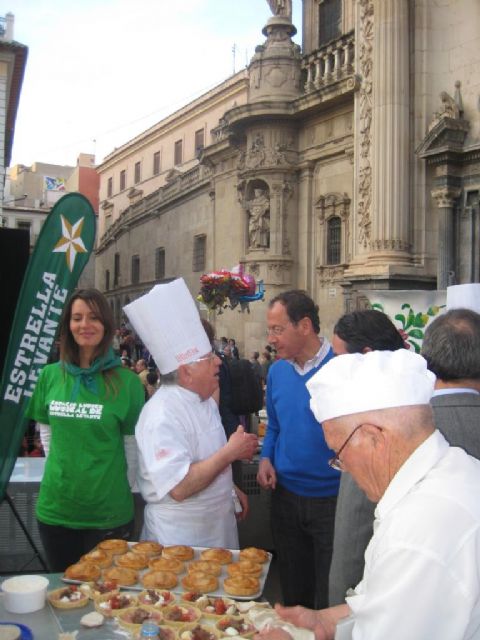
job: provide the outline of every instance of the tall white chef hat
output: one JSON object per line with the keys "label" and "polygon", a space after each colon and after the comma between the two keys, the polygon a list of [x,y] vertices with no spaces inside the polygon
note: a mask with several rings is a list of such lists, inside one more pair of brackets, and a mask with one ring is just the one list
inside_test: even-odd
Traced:
{"label": "tall white chef hat", "polygon": [[183,279],[179,278],[169,283],[157,285],[149,292],[124,307],[124,311],[128,317],[134,329],[152,355],[161,373],[166,374],[175,370],[182,364],[187,364],[209,353],[212,348],[201,322],[198,310],[192,297]]}
{"label": "tall white chef hat", "polygon": [[401,349],[394,351],[373,351],[363,354],[346,354],[335,357],[322,367],[306,384],[311,397],[310,406],[318,422],[338,417],[372,410],[404,406],[428,404],[434,389],[435,375],[428,370],[425,359],[421,356],[405,349]]}
{"label": "tall white chef hat", "polygon": [[474,311],[480,314],[480,283],[469,283],[467,284],[455,285],[447,287],[446,306],[447,310],[458,308],[466,308]]}

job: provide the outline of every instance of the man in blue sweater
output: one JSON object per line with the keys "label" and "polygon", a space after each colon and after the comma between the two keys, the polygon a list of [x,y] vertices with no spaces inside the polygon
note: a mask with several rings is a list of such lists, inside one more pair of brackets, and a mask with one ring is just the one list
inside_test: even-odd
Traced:
{"label": "man in blue sweater", "polygon": [[310,397],[306,387],[307,382],[334,354],[327,340],[319,336],[320,328],[318,307],[304,291],[292,290],[279,295],[270,302],[267,317],[269,343],[275,347],[279,358],[268,371],[266,401],[268,417],[268,427],[262,451],[257,480],[263,488],[272,490],[272,533],[278,560],[284,604],[319,608],[328,606],[328,578],[332,552],[336,499],[339,487],[339,472],[329,467],[328,461],[333,455],[325,441],[323,433],[310,408]]}

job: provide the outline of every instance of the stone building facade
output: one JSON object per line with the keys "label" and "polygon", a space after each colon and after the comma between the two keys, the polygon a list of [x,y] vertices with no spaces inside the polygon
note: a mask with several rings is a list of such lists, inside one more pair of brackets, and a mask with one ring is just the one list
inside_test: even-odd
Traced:
{"label": "stone building facade", "polygon": [[199,276],[206,271],[230,267],[238,263],[266,285],[266,301],[253,304],[249,315],[230,310],[214,318],[218,335],[234,336],[248,352],[265,345],[265,315],[267,300],[286,288],[307,289],[319,304],[323,329],[328,335],[338,315],[366,304],[365,289],[442,289],[448,284],[480,281],[480,155],[480,4],[471,0],[303,0],[303,41],[301,50],[291,39],[295,32],[289,2],[269,2],[273,14],[263,29],[264,42],[258,45],[249,67],[112,153],[98,169],[100,174],[99,240],[96,255],[96,284],[108,294],[119,321],[122,306],[160,281],[183,276],[194,295],[199,289]]}

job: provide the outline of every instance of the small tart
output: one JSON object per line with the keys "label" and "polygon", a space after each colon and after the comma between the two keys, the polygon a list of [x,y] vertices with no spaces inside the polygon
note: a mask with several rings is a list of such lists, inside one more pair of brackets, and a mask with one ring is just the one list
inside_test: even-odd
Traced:
{"label": "small tart", "polygon": [[98,580],[101,575],[101,569],[97,565],[87,562],[80,562],[75,564],[71,565],[66,569],[64,574],[65,578],[85,582]]}
{"label": "small tart", "polygon": [[213,548],[207,549],[201,552],[200,556],[202,560],[210,561],[215,562],[222,565],[232,562],[232,553],[230,550],[221,548]]}
{"label": "small tart", "polygon": [[96,611],[107,617],[117,616],[119,612],[137,605],[138,603],[138,599],[136,595],[128,593],[118,593],[116,594],[106,594],[95,599],[94,604]]}
{"label": "small tart", "polygon": [[242,615],[237,606],[237,604],[233,599],[221,597],[215,597],[203,595],[194,601],[195,606],[199,608],[202,612],[203,616],[214,619],[218,619],[227,615],[230,616],[240,616]]}
{"label": "small tart", "polygon": [[131,546],[130,550],[135,553],[139,553],[144,554],[149,556],[153,556],[160,555],[163,549],[163,545],[153,541],[141,541]]}
{"label": "small tart", "polygon": [[251,596],[260,590],[260,583],[258,579],[252,576],[242,575],[237,575],[237,576],[225,578],[223,585],[226,593],[236,596]]}
{"label": "small tart", "polygon": [[145,589],[153,588],[162,589],[172,589],[177,585],[178,581],[177,575],[173,572],[156,570],[152,570],[147,572],[142,576],[141,581]]}
{"label": "small tart", "polygon": [[141,592],[138,596],[138,600],[139,604],[159,608],[170,605],[174,603],[176,599],[175,595],[169,590],[152,589],[148,589]]}
{"label": "small tart", "polygon": [[108,552],[114,555],[126,553],[129,548],[127,541],[122,539],[107,539],[100,542],[97,546],[97,548]]}
{"label": "small tart", "polygon": [[49,601],[54,607],[64,609],[70,609],[84,607],[89,603],[89,598],[81,591],[77,585],[70,585],[49,592],[47,596]]}
{"label": "small tart", "polygon": [[174,558],[183,561],[191,560],[194,556],[194,551],[192,547],[184,545],[174,545],[172,546],[164,547],[162,554],[165,557],[170,558]]}
{"label": "small tart", "polygon": [[245,620],[245,618],[241,617],[226,616],[220,619],[216,624],[216,629],[220,632],[222,636],[227,636],[231,637],[240,636],[244,638],[251,638],[257,631],[253,624]]}
{"label": "small tart", "polygon": [[138,606],[136,607],[132,607],[121,612],[117,617],[119,624],[125,628],[133,630],[139,630],[144,621],[151,621],[157,624],[161,624],[163,620],[163,616],[161,610],[156,610],[142,606]]}
{"label": "small tart", "polygon": [[80,561],[83,562],[88,562],[96,565],[101,568],[105,568],[111,566],[112,562],[112,555],[106,551],[99,549],[95,549],[90,552],[81,556]]}
{"label": "small tart", "polygon": [[202,614],[198,608],[187,605],[179,605],[173,604],[162,609],[164,624],[170,625],[178,627],[185,626],[194,626],[197,621],[201,618]]}
{"label": "small tart", "polygon": [[216,640],[219,638],[219,634],[218,630],[214,627],[207,625],[197,624],[193,627],[180,627],[178,631],[178,640]]}
{"label": "small tart", "polygon": [[201,571],[215,576],[219,576],[222,570],[222,565],[215,562],[210,562],[206,560],[191,561],[187,567],[187,572],[196,571]]}
{"label": "small tart", "polygon": [[185,568],[184,562],[180,560],[175,558],[165,557],[158,557],[150,560],[148,564],[149,568],[153,570],[169,571],[174,573],[179,574],[184,572]]}
{"label": "small tart", "polygon": [[133,569],[122,567],[114,566],[103,571],[103,578],[106,580],[115,580],[119,585],[124,586],[129,586],[133,585],[137,582],[138,578],[137,572]]}
{"label": "small tart", "polygon": [[126,553],[115,557],[115,564],[120,567],[124,567],[132,569],[139,570],[146,568],[148,566],[149,558],[146,554],[136,553],[130,551]]}
{"label": "small tart", "polygon": [[195,591],[203,593],[206,593],[214,591],[218,588],[218,580],[216,576],[200,571],[192,571],[182,578],[181,583],[183,588],[188,591]]}
{"label": "small tart", "polygon": [[262,564],[268,561],[269,555],[267,551],[254,547],[248,547],[241,550],[239,554],[239,560],[249,560],[258,563]]}
{"label": "small tart", "polygon": [[116,580],[110,580],[100,581],[102,580],[95,582],[89,582],[81,584],[79,588],[91,599],[94,599],[100,596],[104,595],[108,593],[119,593],[118,584]]}
{"label": "small tart", "polygon": [[232,577],[238,575],[250,575],[254,577],[259,577],[263,569],[262,565],[249,560],[241,560],[238,562],[229,564],[226,568],[228,575]]}

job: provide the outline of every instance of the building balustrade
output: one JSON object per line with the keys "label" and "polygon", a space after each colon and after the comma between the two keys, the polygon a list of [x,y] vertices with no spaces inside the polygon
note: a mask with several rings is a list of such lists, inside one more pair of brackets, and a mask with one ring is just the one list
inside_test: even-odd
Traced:
{"label": "building balustrade", "polygon": [[354,70],[354,33],[352,32],[343,36],[305,57],[302,63],[302,67],[306,72],[306,80],[304,88],[305,93],[309,93],[326,87],[353,74]]}

